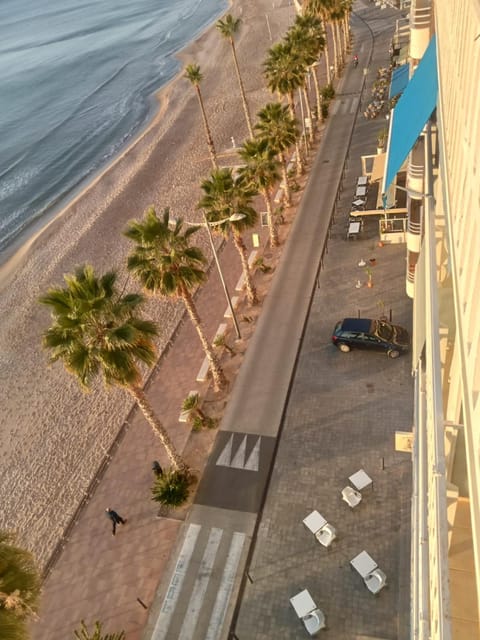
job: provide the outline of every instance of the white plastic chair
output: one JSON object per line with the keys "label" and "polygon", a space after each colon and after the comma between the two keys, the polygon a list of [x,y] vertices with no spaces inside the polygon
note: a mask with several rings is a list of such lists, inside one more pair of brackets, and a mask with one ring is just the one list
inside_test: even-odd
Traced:
{"label": "white plastic chair", "polygon": [[376,594],[384,587],[386,586],[386,575],[381,569],[377,568],[372,571],[364,580],[367,587],[371,593]]}
{"label": "white plastic chair", "polygon": [[336,530],[331,524],[327,523],[326,525],[315,534],[315,536],[319,543],[325,547],[329,547],[336,538]]}
{"label": "white plastic chair", "polygon": [[316,609],[301,619],[304,625],[306,630],[310,636],[314,636],[318,632],[326,627],[325,616],[323,612],[319,609]]}
{"label": "white plastic chair", "polygon": [[362,496],[360,492],[355,490],[352,487],[348,486],[342,490],[342,499],[352,508],[356,507],[362,500]]}

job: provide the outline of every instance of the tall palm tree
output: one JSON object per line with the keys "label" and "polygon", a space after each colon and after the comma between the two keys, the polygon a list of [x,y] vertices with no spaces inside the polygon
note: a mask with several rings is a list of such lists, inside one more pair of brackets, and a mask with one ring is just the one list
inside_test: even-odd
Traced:
{"label": "tall palm tree", "polygon": [[290,41],[293,47],[297,47],[300,51],[313,79],[315,91],[317,117],[321,112],[321,103],[322,101],[318,77],[315,69],[318,64],[319,59],[325,47],[325,42],[321,22],[318,17],[308,13],[305,15],[296,17],[294,24],[287,32],[287,37]]}
{"label": "tall palm tree", "polygon": [[0,531],[0,637],[11,640],[24,640],[28,639],[27,627],[28,619],[34,617],[38,608],[41,586],[40,576],[33,557],[28,551],[16,546],[14,536],[4,531]]}
{"label": "tall palm tree", "polygon": [[253,133],[252,124],[244,87],[238,63],[234,39],[235,34],[238,32],[241,22],[240,18],[234,18],[231,14],[227,14],[224,19],[217,21],[216,26],[222,36],[228,40],[230,44],[235,68],[241,96],[243,108],[249,133],[250,137],[253,138]]}
{"label": "tall palm tree", "polygon": [[208,121],[206,115],[202,95],[200,88],[200,84],[203,78],[203,74],[201,73],[199,65],[195,64],[190,64],[185,67],[185,72],[184,77],[188,79],[195,89],[199,103],[203,121],[210,158],[214,169],[218,167],[217,163],[216,152]]}
{"label": "tall palm tree", "polygon": [[62,361],[67,371],[75,376],[84,390],[89,390],[100,374],[107,387],[112,385],[121,387],[131,394],[164,447],[169,459],[176,470],[186,470],[187,466],[177,452],[165,429],[149,404],[143,389],[140,365],[152,366],[156,360],[154,337],[158,335],[158,329],[155,323],[146,320],[139,314],[145,297],[135,293],[124,294],[116,288],[117,275],[112,271],[98,278],[92,267],[86,264],[73,274],[64,275],[66,287],[51,287],[47,293],[39,298],[39,302],[51,308],[52,325],[43,335],[43,345],[50,353],[50,362]]}
{"label": "tall palm tree", "polygon": [[142,221],[131,221],[124,235],[135,243],[135,247],[128,258],[127,267],[139,280],[143,288],[150,294],[181,299],[196,330],[209,363],[216,392],[224,387],[227,381],[211,345],[205,335],[197,309],[193,299],[193,291],[207,279],[204,267],[206,259],[200,248],[190,245],[191,237],[200,229],[199,225],[183,228],[183,219],[178,219],[171,225],[169,209],[165,208],[160,219],[152,206],[147,211]]}
{"label": "tall palm tree", "polygon": [[[273,92],[277,92],[279,95],[287,97],[291,118],[296,119],[294,99],[294,94],[295,90],[302,86],[305,80],[306,70],[305,64],[299,59],[297,54],[292,49],[291,43],[287,42],[282,42],[274,45],[268,50],[266,59],[264,63],[264,75],[266,79],[268,88]],[[297,175],[303,173],[303,166],[298,139],[295,143],[297,166]]]}
{"label": "tall palm tree", "polygon": [[217,232],[222,233],[227,239],[231,235],[235,246],[239,254],[249,303],[253,305],[258,303],[257,293],[248,262],[246,246],[242,234],[244,230],[254,227],[259,216],[251,204],[252,199],[256,192],[253,188],[240,179],[234,179],[231,168],[223,168],[211,173],[210,177],[200,184],[204,194],[197,206],[205,211],[207,220]]}
{"label": "tall palm tree", "polygon": [[271,246],[278,246],[278,234],[273,219],[273,215],[271,199],[272,191],[274,184],[278,181],[279,177],[278,171],[280,164],[276,156],[275,150],[269,147],[267,139],[262,138],[258,138],[249,141],[245,141],[239,153],[245,164],[240,170],[240,175],[255,186],[262,195],[264,199],[267,212],[267,217]]}
{"label": "tall palm tree", "polygon": [[327,84],[331,84],[333,80],[330,67],[330,60],[331,58],[329,46],[329,41],[327,35],[327,27],[330,23],[330,11],[332,3],[332,0],[306,0],[304,4],[305,6],[304,14],[312,14],[318,16],[321,21],[323,31],[325,35],[325,47],[324,51],[325,67],[327,79]]}
{"label": "tall palm tree", "polygon": [[263,109],[258,112],[258,121],[255,127],[258,137],[267,140],[269,146],[277,154],[280,161],[283,179],[284,191],[284,201],[287,206],[291,206],[291,194],[288,177],[286,152],[294,145],[297,140],[299,135],[296,122],[291,116],[289,112],[288,107],[278,103],[268,103]]}

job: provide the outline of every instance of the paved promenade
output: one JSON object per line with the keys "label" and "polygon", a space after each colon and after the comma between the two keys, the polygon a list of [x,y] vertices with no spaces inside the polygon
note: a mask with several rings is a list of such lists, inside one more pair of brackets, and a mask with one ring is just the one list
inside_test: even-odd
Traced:
{"label": "paved promenade", "polygon": [[[299,211],[232,394],[191,511],[158,518],[150,496],[152,459],[167,464],[163,452],[141,416],[136,413],[115,457],[77,525],[46,586],[41,619],[34,628],[34,639],[64,640],[72,636],[71,620],[103,620],[106,631],[126,630],[128,640],[226,638],[248,640],[303,637],[304,632],[287,599],[307,587],[326,614],[330,639],[401,638],[408,621],[408,572],[410,460],[393,449],[393,432],[411,428],[412,388],[409,357],[389,361],[383,354],[339,353],[329,342],[334,323],[346,315],[379,315],[379,300],[393,310],[393,320],[410,327],[411,308],[404,292],[405,248],[402,244],[377,248],[375,222],[369,219],[359,239],[346,241],[347,214],[360,164],[360,154],[374,152],[376,132],[384,124],[357,118],[363,81],[360,69],[347,69]],[[191,389],[203,358],[194,330],[187,321],[153,377],[148,393],[180,450],[187,448],[188,462],[195,467],[195,446],[201,462],[203,439],[192,445],[188,426],[178,423],[181,403]],[[387,62],[388,42],[397,12],[358,1],[357,10],[375,32],[375,47],[365,21],[353,18],[360,66],[369,65],[367,85],[373,83],[375,69]],[[349,560],[365,548],[387,573],[389,588],[374,599],[349,568]],[[213,336],[226,307],[218,278],[213,275],[198,297],[199,312]],[[339,538],[330,551],[320,547],[301,522],[311,509],[317,509],[337,527]],[[350,474],[363,467],[375,482],[358,509],[350,511],[339,495]],[[239,276],[236,255],[228,244],[221,256],[231,291]],[[112,538],[104,511],[109,505],[129,520]],[[373,289],[354,287],[367,277],[357,262],[376,257]],[[339,184],[342,189],[333,226],[329,220]],[[329,237],[322,270],[317,277],[325,237]],[[341,171],[348,153],[347,169],[342,181]]]}

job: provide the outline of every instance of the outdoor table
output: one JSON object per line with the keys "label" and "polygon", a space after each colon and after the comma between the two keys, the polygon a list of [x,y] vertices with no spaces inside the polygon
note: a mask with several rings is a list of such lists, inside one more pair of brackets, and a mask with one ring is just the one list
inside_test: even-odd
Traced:
{"label": "outdoor table", "polygon": [[366,186],[368,182],[368,177],[366,176],[359,176],[357,180],[357,187],[362,186]]}
{"label": "outdoor table", "polygon": [[306,589],[289,599],[296,613],[299,618],[302,619],[316,609],[317,607],[311,596],[309,592]]}
{"label": "outdoor table", "polygon": [[373,481],[367,474],[363,469],[361,469],[349,477],[349,481],[356,489],[360,491],[365,488],[371,485],[373,488]]}
{"label": "outdoor table", "polygon": [[349,223],[349,225],[347,233],[347,239],[351,238],[349,237],[354,237],[359,234],[361,226],[361,222],[359,221],[354,221]]}
{"label": "outdoor table", "polygon": [[352,206],[353,206],[356,208],[360,208],[364,207],[365,203],[365,201],[361,199],[356,199],[352,202]]}
{"label": "outdoor table", "polygon": [[376,563],[366,551],[363,551],[350,561],[351,566],[359,573],[362,578],[366,578],[372,571],[378,567],[377,563]]}
{"label": "outdoor table", "polygon": [[314,510],[303,520],[303,524],[314,534],[318,532],[327,522],[327,521],[318,511]]}
{"label": "outdoor table", "polygon": [[364,197],[366,196],[367,188],[366,186],[358,186],[355,193],[355,197],[358,198]]}

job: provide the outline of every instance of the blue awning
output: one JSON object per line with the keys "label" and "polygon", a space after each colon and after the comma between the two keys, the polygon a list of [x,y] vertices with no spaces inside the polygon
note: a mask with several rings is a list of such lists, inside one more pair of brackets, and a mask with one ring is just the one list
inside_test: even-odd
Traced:
{"label": "blue awning", "polygon": [[436,37],[433,36],[426,51],[395,108],[391,111],[389,133],[387,149],[386,169],[382,187],[382,194],[386,192],[414,145],[436,106],[438,90],[438,84],[436,54]]}
{"label": "blue awning", "polygon": [[390,88],[389,97],[390,99],[399,94],[403,92],[408,83],[409,77],[409,64],[404,64],[393,69],[392,78]]}

